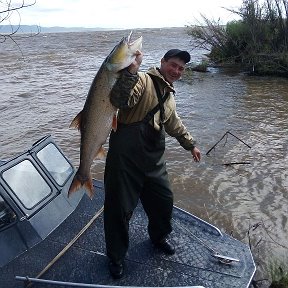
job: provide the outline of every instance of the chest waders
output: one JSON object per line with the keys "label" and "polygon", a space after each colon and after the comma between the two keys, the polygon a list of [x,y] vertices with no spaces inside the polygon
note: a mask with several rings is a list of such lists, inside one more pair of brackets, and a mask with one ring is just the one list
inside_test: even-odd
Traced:
{"label": "chest waders", "polygon": [[[158,107],[160,103],[149,112],[142,121],[129,124],[119,124],[116,132],[111,132],[109,143],[109,150],[107,155],[104,179],[105,187],[104,220],[104,225],[107,255],[111,260],[115,262],[123,260],[128,249],[129,241],[129,221],[138,203],[139,198],[148,217],[148,231],[151,241],[155,243],[161,241],[172,231],[171,220],[173,205],[173,196],[167,174],[165,161],[163,156],[165,148],[165,132],[161,125],[160,131],[155,130],[149,123],[149,122],[158,110],[163,113],[163,108]],[[164,95],[162,105],[165,100]]]}

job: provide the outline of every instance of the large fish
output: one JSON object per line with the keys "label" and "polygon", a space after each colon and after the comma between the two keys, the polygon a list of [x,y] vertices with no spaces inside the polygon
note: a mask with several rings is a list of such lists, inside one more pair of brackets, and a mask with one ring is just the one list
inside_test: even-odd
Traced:
{"label": "large fish", "polygon": [[94,158],[103,158],[105,154],[102,146],[105,142],[112,128],[116,131],[117,121],[116,114],[117,110],[110,102],[110,92],[119,75],[119,71],[129,66],[134,61],[136,56],[142,48],[142,36],[133,42],[130,42],[132,31],[128,36],[123,38],[114,48],[104,61],[97,73],[91,85],[83,110],[75,117],[70,126],[77,128],[81,133],[80,156],[80,164],[69,189],[68,196],[79,189],[83,186],[90,198],[93,198],[93,189],[92,178],[90,170]]}

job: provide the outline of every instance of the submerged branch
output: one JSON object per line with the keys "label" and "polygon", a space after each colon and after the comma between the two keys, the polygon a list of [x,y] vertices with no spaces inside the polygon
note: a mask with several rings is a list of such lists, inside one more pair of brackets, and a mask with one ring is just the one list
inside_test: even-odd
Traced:
{"label": "submerged branch", "polygon": [[220,165],[228,166],[235,165],[252,164],[250,162],[232,162],[228,163],[224,163]]}
{"label": "submerged branch", "polygon": [[[225,136],[228,137],[228,133],[229,134],[234,137],[249,148],[251,148],[251,146],[246,143],[238,137],[229,131],[227,131],[220,139],[220,140],[215,143],[207,152],[206,155],[208,156],[211,151],[215,149],[218,144],[222,141]],[[226,145],[227,139],[226,137],[225,143]],[[238,164],[244,164],[239,162]],[[251,164],[249,163],[244,163],[247,164]],[[224,164],[222,165],[226,165],[228,164]],[[236,162],[235,164],[237,164]]]}

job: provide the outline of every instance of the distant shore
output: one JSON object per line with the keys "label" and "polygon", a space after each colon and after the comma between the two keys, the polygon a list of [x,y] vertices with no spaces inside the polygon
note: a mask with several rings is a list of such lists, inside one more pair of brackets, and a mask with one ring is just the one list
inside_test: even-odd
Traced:
{"label": "distant shore", "polygon": [[119,28],[108,28],[96,27],[92,28],[80,27],[62,27],[58,26],[50,27],[45,27],[34,25],[1,25],[0,28],[0,34],[9,34],[12,32],[17,31],[18,34],[23,33],[27,34],[28,33],[32,34],[37,33],[53,33],[74,32],[79,32],[100,31],[105,31],[126,30],[133,30],[154,29],[183,29],[186,27],[174,27],[152,28]]}

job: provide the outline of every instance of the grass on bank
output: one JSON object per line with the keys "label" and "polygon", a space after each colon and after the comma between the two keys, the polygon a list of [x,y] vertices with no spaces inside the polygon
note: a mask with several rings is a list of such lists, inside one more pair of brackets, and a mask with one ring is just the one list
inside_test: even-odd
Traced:
{"label": "grass on bank", "polygon": [[285,260],[280,261],[278,260],[270,263],[269,267],[269,271],[268,271],[270,279],[271,279],[271,284],[269,288],[287,288],[288,286],[288,262],[287,258],[285,262]]}

